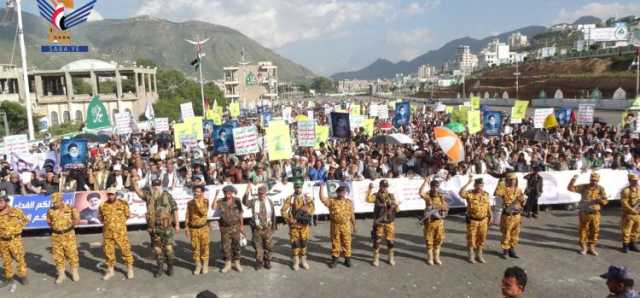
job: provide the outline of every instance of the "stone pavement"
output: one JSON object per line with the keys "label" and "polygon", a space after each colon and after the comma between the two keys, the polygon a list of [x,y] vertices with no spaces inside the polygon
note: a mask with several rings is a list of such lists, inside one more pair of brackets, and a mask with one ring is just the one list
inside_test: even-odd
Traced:
{"label": "stone pavement", "polygon": [[[222,297],[500,297],[500,280],[505,267],[516,265],[523,267],[530,274],[526,297],[607,297],[605,282],[598,277],[611,264],[629,265],[636,273],[640,272],[640,253],[624,254],[620,252],[619,207],[610,207],[604,212],[599,249],[600,256],[580,256],[577,252],[577,212],[560,210],[542,212],[539,220],[525,219],[518,252],[522,258],[503,260],[498,255],[500,234],[496,225],[491,228],[485,257],[489,263],[472,265],[466,261],[466,247],[464,217],[460,214],[448,216],[446,224],[447,239],[442,254],[443,266],[427,266],[424,260],[424,243],[421,230],[412,214],[397,219],[397,267],[392,267],[386,263],[386,254],[383,249],[380,268],[370,266],[370,232],[372,220],[360,218],[357,222],[358,233],[354,237],[354,265],[350,270],[341,265],[331,270],[326,264],[329,260],[328,222],[320,222],[313,230],[309,257],[311,270],[294,272],[289,267],[290,262],[287,227],[281,224],[274,238],[274,269],[253,271],[253,249],[249,247],[243,250],[244,272],[219,273],[221,250],[219,231],[212,231],[212,256],[210,272],[204,276],[193,276],[190,246],[182,231],[176,239],[177,268],[173,277],[152,278],[153,263],[147,231],[136,230],[129,233],[135,256],[136,279],[125,280],[124,267],[119,263],[116,276],[110,281],[101,281],[102,265],[101,233],[79,235],[81,263],[81,280],[75,283],[68,280],[61,286],[54,286],[55,272],[50,253],[50,238],[42,236],[25,237],[31,284],[26,287],[17,285],[12,293],[8,288],[0,290],[0,297],[194,297],[197,292],[208,289]],[[247,236],[251,234],[247,226]]]}

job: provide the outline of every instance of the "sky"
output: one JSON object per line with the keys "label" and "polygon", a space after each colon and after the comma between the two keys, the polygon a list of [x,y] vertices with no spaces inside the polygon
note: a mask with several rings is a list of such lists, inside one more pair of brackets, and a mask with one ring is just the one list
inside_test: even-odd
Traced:
{"label": "sky", "polygon": [[[640,0],[591,1],[587,0],[378,0],[99,0],[91,20],[98,20],[104,18],[125,18],[138,15],[149,15],[174,21],[199,20],[234,28],[265,46],[321,75],[330,75],[340,71],[357,70],[381,58],[393,61],[410,60],[429,51],[440,47],[450,40],[463,37],[483,38],[492,35],[531,25],[550,25],[562,22],[572,22],[580,16],[591,15],[603,18],[614,16],[640,15]],[[35,0],[24,1],[25,10],[35,12]],[[81,5],[87,0],[76,0],[76,5]]]}

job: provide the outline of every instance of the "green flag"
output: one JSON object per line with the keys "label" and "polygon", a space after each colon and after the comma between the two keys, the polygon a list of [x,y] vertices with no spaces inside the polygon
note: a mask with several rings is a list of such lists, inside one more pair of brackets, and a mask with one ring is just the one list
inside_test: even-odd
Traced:
{"label": "green flag", "polygon": [[110,119],[109,114],[105,106],[102,102],[98,96],[94,96],[88,106],[87,114],[86,129],[98,129],[110,127]]}

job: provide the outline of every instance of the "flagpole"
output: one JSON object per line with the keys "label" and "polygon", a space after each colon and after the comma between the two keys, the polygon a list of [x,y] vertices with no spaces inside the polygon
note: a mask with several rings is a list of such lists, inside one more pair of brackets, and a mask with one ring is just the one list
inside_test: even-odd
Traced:
{"label": "flagpole", "polygon": [[198,57],[200,61],[199,66],[200,86],[201,95],[202,105],[203,117],[204,117],[206,113],[205,108],[205,102],[204,89],[203,74],[202,70],[203,66],[203,62],[201,58],[200,59],[200,55],[198,52]]}
{"label": "flagpole", "polygon": [[33,120],[32,109],[28,76],[26,51],[24,39],[23,24],[22,20],[21,5],[21,0],[15,0],[17,12],[18,22],[18,32],[21,55],[21,59],[23,74],[25,98],[25,102],[27,114],[28,132],[29,140],[34,140],[35,137]]}

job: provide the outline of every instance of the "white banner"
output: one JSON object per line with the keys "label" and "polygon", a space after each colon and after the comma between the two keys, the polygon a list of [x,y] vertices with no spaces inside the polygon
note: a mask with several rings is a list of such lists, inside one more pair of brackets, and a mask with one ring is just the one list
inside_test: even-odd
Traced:
{"label": "white banner", "polygon": [[289,123],[293,122],[292,121],[292,108],[287,106],[282,109],[282,116],[283,120]]}
{"label": "white banner", "polygon": [[170,130],[169,123],[169,119],[167,118],[158,118],[154,119],[155,123],[155,130],[158,134],[158,132],[163,132],[168,131]]}
{"label": "white banner", "polygon": [[303,147],[314,147],[316,142],[315,135],[315,120],[309,120],[307,121],[301,121],[297,122],[297,134],[298,146]]}
{"label": "white banner", "polygon": [[577,124],[580,125],[589,125],[593,124],[594,112],[594,105],[590,104],[580,104],[579,107],[577,115]]}
{"label": "white banner", "polygon": [[554,109],[552,108],[545,108],[541,109],[535,109],[534,114],[534,128],[544,128],[544,122],[547,116],[554,113]]}
{"label": "white banner", "polygon": [[360,115],[350,115],[350,127],[352,130],[358,128],[362,127],[365,117],[366,116]]}
{"label": "white banner", "polygon": [[259,152],[257,137],[257,128],[254,126],[249,126],[245,127],[241,127],[235,128],[233,130],[234,143],[236,155],[243,155],[255,153]]}
{"label": "white banner", "polygon": [[134,131],[133,130],[131,126],[131,117],[129,113],[127,112],[120,112],[115,114],[116,129],[117,129],[118,134],[130,134]]}
{"label": "white banner", "polygon": [[29,154],[29,145],[28,138],[26,134],[22,134],[18,135],[14,135],[6,136],[2,139],[4,140],[5,154],[8,155],[14,154],[20,156],[24,155]]}
{"label": "white banner", "polygon": [[193,109],[192,103],[190,102],[186,102],[188,103],[184,103],[180,104],[181,116],[183,120],[195,116]]}

